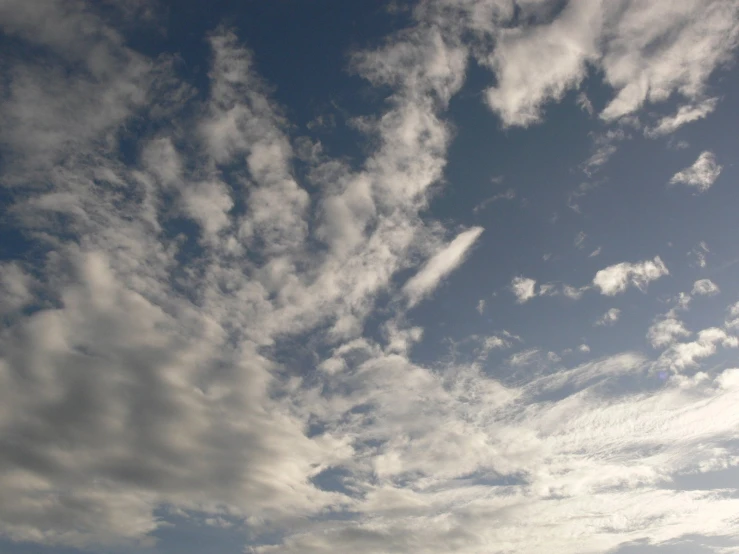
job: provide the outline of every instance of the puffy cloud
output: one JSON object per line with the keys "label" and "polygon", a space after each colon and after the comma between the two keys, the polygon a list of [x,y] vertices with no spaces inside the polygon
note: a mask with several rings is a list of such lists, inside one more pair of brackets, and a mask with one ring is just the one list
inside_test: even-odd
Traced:
{"label": "puffy cloud", "polygon": [[719,287],[709,279],[701,279],[694,282],[692,290],[692,294],[703,295],[714,295],[719,293],[720,291]]}
{"label": "puffy cloud", "polygon": [[669,184],[683,184],[687,186],[695,187],[699,193],[707,191],[714,183],[719,176],[722,170],[722,166],[718,164],[714,154],[708,151],[704,151],[699,156],[693,165],[677,173],[670,179]]}
{"label": "puffy cloud", "polygon": [[617,308],[611,308],[596,321],[596,326],[609,326],[615,324],[618,320],[621,314],[621,310]]}
{"label": "puffy cloud", "polygon": [[403,288],[403,292],[408,296],[410,306],[417,304],[424,297],[434,290],[444,278],[457,268],[464,260],[468,251],[484,230],[480,227],[476,227],[461,233],[439,252],[426,262],[419,272],[410,279]]}
{"label": "puffy cloud", "polygon": [[694,367],[698,365],[698,360],[711,356],[716,352],[718,345],[736,348],[739,344],[739,339],[735,336],[727,334],[723,329],[712,327],[698,332],[695,341],[684,343],[674,343],[662,354],[657,362],[658,367],[668,367],[676,372],[689,367]]}
{"label": "puffy cloud", "polygon": [[597,272],[593,280],[593,285],[599,288],[602,294],[610,296],[623,292],[628,286],[632,285],[644,291],[650,282],[669,274],[668,269],[658,256],[653,259],[635,263],[624,262],[610,266]]}
{"label": "puffy cloud", "polygon": [[511,290],[519,303],[524,303],[536,296],[536,280],[522,276],[518,276],[513,279],[511,283]]}
{"label": "puffy cloud", "polygon": [[667,346],[675,342],[681,337],[689,337],[691,333],[686,329],[681,321],[673,317],[668,317],[653,324],[648,331],[647,337],[654,348],[659,348]]}

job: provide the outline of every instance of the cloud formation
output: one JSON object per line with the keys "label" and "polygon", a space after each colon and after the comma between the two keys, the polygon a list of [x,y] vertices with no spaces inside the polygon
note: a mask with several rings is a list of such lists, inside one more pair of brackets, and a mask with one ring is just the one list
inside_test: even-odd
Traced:
{"label": "cloud formation", "polygon": [[517,275],[511,282],[510,288],[516,298],[518,303],[524,303],[533,298],[537,295],[535,290],[536,284],[536,280]]}
{"label": "cloud formation", "polygon": [[614,324],[620,319],[621,310],[617,308],[611,308],[599,318],[596,322],[596,326],[609,326]]}
{"label": "cloud formation", "polygon": [[714,183],[721,173],[723,167],[718,164],[715,156],[712,152],[704,151],[699,156],[692,166],[682,170],[672,176],[669,182],[670,185],[681,184],[696,188],[699,194],[708,190]]}
{"label": "cloud formation", "polygon": [[593,280],[593,285],[600,289],[601,294],[612,296],[623,292],[630,286],[634,286],[643,292],[649,283],[670,273],[658,255],[654,259],[634,263],[624,262],[613,265],[598,271]]}
{"label": "cloud formation", "polygon": [[403,288],[403,292],[407,295],[410,306],[415,305],[425,296],[434,290],[444,278],[457,268],[463,261],[468,251],[483,232],[483,228],[475,227],[461,233],[451,242],[427,261],[420,271],[409,280]]}
{"label": "cloud formation", "polygon": [[[738,343],[739,304],[728,307],[724,321],[692,334],[672,310],[646,331],[656,355],[628,351],[602,356],[586,335],[570,340],[577,352],[536,344],[507,323],[465,338],[473,354],[464,360],[457,350],[424,364],[411,355],[425,332],[408,310],[423,301],[469,257],[484,228],[456,228],[428,213],[435,192],[442,184],[454,127],[445,117],[450,100],[462,88],[470,56],[496,72],[496,83],[484,96],[506,126],[538,123],[547,102],[565,97],[596,67],[615,91],[599,118],[611,122],[675,94],[692,106],[701,106],[706,81],[736,43],[736,7],[730,1],[549,3],[533,0],[428,1],[408,13],[409,26],[350,57],[350,70],[379,96],[375,113],[353,119],[354,131],[364,139],[358,164],[297,133],[237,30],[216,26],[205,39],[209,52],[202,91],[184,79],[173,56],[151,57],[134,50],[95,3],[54,0],[42,3],[0,1],[0,26],[26,50],[9,49],[2,64],[4,101],[0,103],[1,183],[10,190],[8,216],[33,251],[0,264],[0,535],[12,541],[104,551],[146,549],[173,514],[220,529],[231,526],[248,538],[247,551],[256,553],[397,552],[401,553],[608,552],[634,540],[662,544],[688,535],[735,536],[739,505],[734,489],[679,487],[679,479],[739,466],[734,443],[739,422],[739,370],[728,366],[706,370],[700,362]],[[597,272],[591,284],[609,297],[668,275],[666,264],[658,258],[612,265]],[[541,295],[580,299],[587,289],[519,276],[509,285],[519,304]],[[665,129],[696,119],[697,108],[680,109]],[[718,287],[705,278],[695,283],[692,294],[712,294]],[[138,25],[140,2],[119,7]],[[615,324],[622,311],[612,307],[598,321]],[[587,363],[566,364],[568,353]],[[584,95],[579,104],[596,113]]]}

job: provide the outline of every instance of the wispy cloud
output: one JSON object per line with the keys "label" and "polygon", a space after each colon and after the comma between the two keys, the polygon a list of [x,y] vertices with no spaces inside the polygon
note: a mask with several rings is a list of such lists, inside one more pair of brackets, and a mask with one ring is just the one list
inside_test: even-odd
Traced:
{"label": "wispy cloud", "polygon": [[468,251],[483,232],[483,228],[476,227],[461,233],[445,247],[426,262],[419,272],[410,279],[403,288],[411,306],[416,304],[438,286],[440,282],[463,262]]}
{"label": "wispy cloud", "polygon": [[651,138],[655,138],[673,133],[679,128],[688,123],[702,119],[714,111],[718,102],[718,98],[709,98],[697,104],[691,104],[680,106],[675,114],[663,117],[657,122],[655,126],[645,129],[644,134]]}
{"label": "wispy cloud", "polygon": [[476,213],[486,208],[490,204],[499,200],[511,200],[515,199],[516,195],[514,188],[508,188],[505,192],[497,194],[487,198],[481,202],[473,208],[473,212]]}

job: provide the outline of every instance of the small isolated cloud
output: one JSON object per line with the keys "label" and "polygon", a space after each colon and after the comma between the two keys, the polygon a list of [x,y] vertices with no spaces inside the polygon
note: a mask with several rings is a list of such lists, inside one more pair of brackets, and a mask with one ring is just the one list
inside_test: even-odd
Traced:
{"label": "small isolated cloud", "polygon": [[[582,182],[577,188],[569,193],[567,200],[567,206],[577,213],[581,213],[581,209],[579,203],[579,199],[587,195],[591,191],[599,187],[599,183],[586,182]],[[585,162],[586,167],[589,162]]]}
{"label": "small isolated cloud", "polygon": [[577,104],[582,110],[587,112],[589,116],[593,116],[595,111],[591,101],[586,94],[586,93],[581,91],[578,95],[576,99]]}
{"label": "small isolated cloud", "polygon": [[682,184],[697,188],[699,193],[704,192],[710,188],[719,176],[722,170],[722,166],[718,164],[715,155],[709,151],[704,151],[699,156],[693,165],[675,174],[669,181],[669,185]]}
{"label": "small isolated cloud", "polygon": [[601,167],[607,163],[617,150],[617,143],[631,137],[621,128],[613,129],[601,134],[596,134],[593,139],[592,155],[584,162],[580,166],[582,170],[587,176],[591,177],[600,170]]}
{"label": "small isolated cloud", "polygon": [[695,282],[692,290],[692,294],[697,295],[714,295],[719,293],[720,291],[719,287],[709,279],[700,279]]}
{"label": "small isolated cloud", "polygon": [[611,308],[596,321],[596,326],[609,326],[615,324],[618,320],[621,314],[621,310],[617,308]]}
{"label": "small isolated cloud", "polygon": [[516,191],[512,188],[510,188],[504,192],[494,195],[484,200],[477,205],[473,208],[473,212],[476,213],[482,210],[490,204],[499,200],[513,200],[516,196]]}
{"label": "small isolated cloud", "polygon": [[589,353],[591,349],[590,348],[589,346],[585,344],[581,344],[578,348],[579,351],[583,353]]}
{"label": "small isolated cloud", "polygon": [[686,124],[704,118],[714,110],[718,102],[718,98],[709,98],[700,103],[681,106],[676,113],[671,115],[662,117],[654,127],[645,129],[644,134],[650,138],[655,138],[673,133],[677,129]]}
{"label": "small isolated cloud", "polygon": [[523,303],[536,296],[535,288],[537,280],[520,276],[514,278],[511,283],[511,290],[516,297],[518,303]]}
{"label": "small isolated cloud", "polygon": [[579,249],[582,249],[584,246],[584,242],[587,236],[583,231],[580,231],[576,236],[574,240],[574,246]]}
{"label": "small isolated cloud", "polygon": [[688,337],[691,333],[686,329],[681,321],[673,317],[668,317],[653,324],[648,330],[647,337],[653,348],[661,348],[669,345],[675,342],[682,337]]}
{"label": "small isolated cloud", "polygon": [[598,256],[601,252],[602,251],[602,247],[600,246],[590,253],[588,257],[594,257]]}
{"label": "small isolated cloud", "polygon": [[695,262],[700,268],[705,268],[707,264],[706,258],[706,254],[711,252],[710,251],[707,245],[704,241],[701,241],[698,246],[689,252],[689,256],[695,257]]}
{"label": "small isolated cloud", "polygon": [[669,271],[658,255],[653,259],[635,263],[624,262],[610,266],[597,272],[593,280],[593,285],[599,288],[602,294],[610,296],[623,292],[628,286],[632,285],[644,292],[649,282],[656,280],[663,276],[668,275]]}
{"label": "small isolated cloud", "polygon": [[537,358],[539,353],[539,349],[535,348],[530,349],[526,350],[513,354],[508,360],[509,365],[516,367],[526,366],[532,364]]}
{"label": "small isolated cloud", "polygon": [[480,315],[482,315],[484,311],[486,303],[485,299],[480,299],[478,302],[476,309]]}
{"label": "small isolated cloud", "polygon": [[463,262],[468,251],[483,231],[483,227],[475,227],[461,233],[442,250],[433,256],[414,277],[409,280],[402,289],[408,298],[410,307],[417,304],[420,300],[430,293],[439,285],[441,281],[459,266]]}
{"label": "small isolated cloud", "polygon": [[574,300],[579,300],[582,296],[585,290],[586,290],[590,287],[577,288],[570,285],[564,285],[562,289],[562,293],[567,297]]}

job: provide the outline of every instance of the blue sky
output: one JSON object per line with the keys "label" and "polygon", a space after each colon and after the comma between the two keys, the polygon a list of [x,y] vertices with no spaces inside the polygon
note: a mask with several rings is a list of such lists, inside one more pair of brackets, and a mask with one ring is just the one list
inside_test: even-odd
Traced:
{"label": "blue sky", "polygon": [[11,554],[380,553],[730,553],[739,550],[739,248],[736,244],[739,3],[735,0],[592,0],[427,0],[420,2],[222,2],[0,0],[0,205],[0,551]]}

